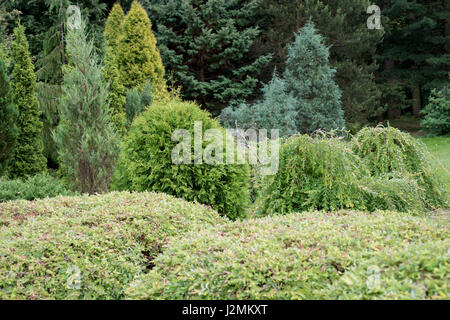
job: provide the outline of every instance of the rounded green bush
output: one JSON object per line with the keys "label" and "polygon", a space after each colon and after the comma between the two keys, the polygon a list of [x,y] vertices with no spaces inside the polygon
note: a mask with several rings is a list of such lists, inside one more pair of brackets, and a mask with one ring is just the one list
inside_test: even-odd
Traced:
{"label": "rounded green bush", "polygon": [[279,169],[276,175],[267,179],[267,187],[264,193],[263,207],[261,211],[262,215],[271,214],[281,214],[312,210],[334,210],[346,208],[356,208],[366,210],[366,196],[359,183],[359,177],[363,174],[358,157],[353,154],[350,148],[345,142],[338,138],[317,137],[313,138],[307,135],[298,135],[290,138],[281,146],[280,151]]}
{"label": "rounded green bush", "polygon": [[430,155],[425,145],[420,141],[408,134],[392,127],[376,126],[378,127],[367,127],[361,130],[354,138],[352,142],[352,149],[354,153],[360,157],[362,162],[368,169],[372,177],[381,177],[389,179],[392,176],[401,176],[416,181],[420,196],[426,208],[437,208],[446,204],[447,200],[447,196],[446,191],[436,174],[432,164]]}
{"label": "rounded green bush", "polygon": [[160,253],[170,237],[186,231],[199,229],[228,221],[206,206],[191,203],[167,195],[152,193],[132,193],[125,192],[94,196],[62,197],[32,201],[13,201],[0,204],[0,299],[124,299],[124,291],[135,276],[148,272],[153,266],[153,258]]}
{"label": "rounded green bush", "polygon": [[[204,164],[194,164],[194,121],[201,121],[203,135],[207,129],[216,129],[223,130],[217,121],[212,119],[209,113],[200,109],[194,102],[185,102],[175,99],[168,102],[155,103],[135,119],[123,144],[118,166],[113,178],[112,189],[142,191],[146,190],[166,193],[187,200],[210,205],[220,213],[225,215],[232,219],[244,216],[246,207],[249,201],[249,172],[248,165]],[[184,129],[188,131],[191,137],[191,156],[192,164],[173,164],[172,159],[172,149],[181,142],[172,140],[173,132],[177,129]],[[203,147],[207,146],[207,142],[203,142]]]}
{"label": "rounded green bush", "polygon": [[[436,216],[418,216],[390,211],[378,211],[370,214],[352,211],[340,211],[331,213],[312,212],[254,219],[219,225],[196,232],[189,232],[180,237],[175,238],[155,260],[155,267],[147,274],[136,277],[126,291],[127,298],[136,299],[322,299],[355,297],[400,299],[413,297],[447,299],[449,294],[447,271],[450,266],[448,255],[450,229]],[[381,276],[379,289],[368,295],[364,283],[365,269],[372,264],[380,269]],[[332,286],[352,274],[357,274],[361,279],[361,286],[351,287],[342,292]],[[414,293],[410,288],[422,288]],[[415,253],[407,251],[422,248]]]}

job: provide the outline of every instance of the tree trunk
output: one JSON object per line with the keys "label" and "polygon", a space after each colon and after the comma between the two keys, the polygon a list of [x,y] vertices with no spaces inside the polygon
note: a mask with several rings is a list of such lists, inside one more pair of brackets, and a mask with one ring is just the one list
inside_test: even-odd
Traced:
{"label": "tree trunk", "polygon": [[413,104],[412,108],[414,117],[418,118],[420,117],[421,105],[421,96],[420,87],[421,86],[417,85],[412,89]]}

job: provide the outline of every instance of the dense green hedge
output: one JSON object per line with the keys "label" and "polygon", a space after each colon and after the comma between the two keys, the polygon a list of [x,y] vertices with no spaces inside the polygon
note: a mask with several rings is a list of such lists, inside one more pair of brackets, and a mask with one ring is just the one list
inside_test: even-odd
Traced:
{"label": "dense green hedge", "polygon": [[26,200],[31,200],[49,197],[54,197],[60,195],[77,195],[75,193],[65,187],[58,179],[51,176],[47,173],[41,173],[25,179],[8,180],[4,178],[0,178],[0,202],[23,199]]}
{"label": "dense green hedge", "polygon": [[352,211],[341,211],[333,213],[314,212],[256,219],[220,225],[194,232],[189,232],[172,242],[155,260],[155,268],[147,274],[137,278],[126,291],[128,298],[139,299],[317,299],[340,298],[381,298],[402,299],[406,298],[435,299],[448,299],[450,294],[448,279],[449,262],[448,249],[450,245],[448,224],[442,223],[440,216],[414,216],[405,213],[377,211],[371,214]]}
{"label": "dense green hedge", "polygon": [[0,203],[0,299],[119,299],[124,297],[124,291],[134,276],[148,272],[153,266],[153,258],[163,249],[168,237],[209,224],[213,225],[225,222],[216,212],[204,206],[191,203],[165,195],[152,193],[132,194],[124,192],[99,196],[61,197],[43,200]]}
{"label": "dense green hedge", "polygon": [[[202,124],[202,133],[209,129],[223,130],[217,121],[212,119],[210,114],[193,102],[185,102],[175,99],[168,102],[156,102],[143,113],[135,119],[124,142],[118,166],[112,181],[112,189],[117,190],[153,191],[167,193],[188,200],[210,205],[220,213],[234,219],[245,215],[245,208],[248,204],[249,170],[247,165],[205,164],[194,164],[194,122],[199,120]],[[192,140],[191,145],[191,164],[176,164],[172,162],[172,151],[181,141],[172,141],[172,135],[176,129],[184,129],[188,131]],[[208,143],[203,142],[203,149]]]}

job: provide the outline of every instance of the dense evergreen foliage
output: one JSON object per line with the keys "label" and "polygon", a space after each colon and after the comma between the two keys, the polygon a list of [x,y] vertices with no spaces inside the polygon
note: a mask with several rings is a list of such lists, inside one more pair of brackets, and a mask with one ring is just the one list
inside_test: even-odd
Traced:
{"label": "dense evergreen foliage", "polygon": [[[245,208],[248,203],[248,165],[223,164],[193,163],[192,159],[197,156],[193,151],[195,142],[189,141],[188,153],[187,157],[192,163],[172,163],[172,152],[179,143],[188,143],[184,141],[177,141],[173,139],[174,129],[187,129],[189,139],[194,138],[194,121],[202,123],[200,142],[202,144],[204,132],[209,129],[215,129],[222,130],[219,124],[216,120],[211,119],[210,114],[192,102],[183,102],[179,100],[173,100],[169,102],[155,103],[143,113],[135,119],[124,142],[120,160],[112,184],[114,189],[143,191],[147,190],[167,193],[188,200],[210,205],[220,213],[234,219],[245,216]],[[202,145],[206,146],[206,140]]]}
{"label": "dense evergreen foliage", "polygon": [[199,1],[195,0],[177,1],[148,0],[143,2],[145,7],[149,12],[156,26],[155,32],[158,39],[163,60],[167,70],[174,71],[174,77],[183,87],[183,94],[185,98],[195,100],[214,114],[218,114],[222,108],[232,101],[242,101],[254,94],[257,87],[257,76],[260,70],[270,59],[270,55],[255,57],[249,54],[250,48],[260,34],[260,30],[255,24],[256,9],[263,4],[261,0],[240,0],[236,1],[218,0]]}
{"label": "dense evergreen foliage", "polygon": [[12,44],[12,61],[14,66],[12,74],[13,102],[19,111],[19,115],[17,124],[19,132],[16,146],[14,150],[14,154],[9,166],[8,171],[9,176],[17,178],[29,176],[46,170],[46,160],[43,154],[42,123],[40,119],[40,108],[36,93],[36,78],[30,56],[28,42],[25,33],[25,29],[20,23],[14,30],[14,34],[15,38]]}
{"label": "dense evergreen foliage", "polygon": [[93,50],[93,43],[87,40],[83,27],[69,31],[66,41],[69,63],[64,70],[64,82],[62,88],[63,94],[60,100],[60,109],[61,119],[54,136],[56,142],[61,163],[61,170],[70,184],[74,185],[80,192],[92,194],[96,192],[106,192],[118,157],[119,149],[119,137],[112,125],[108,105],[106,101],[107,95],[107,85],[102,82],[101,69],[97,62],[97,58]]}
{"label": "dense evergreen foliage", "polygon": [[450,133],[450,94],[447,87],[438,91],[435,89],[432,91],[429,100],[429,102],[426,106],[422,111],[424,118],[421,124],[430,133],[436,135],[445,135]]}
{"label": "dense evergreen foliage", "polygon": [[5,172],[9,161],[13,153],[18,134],[17,125],[18,112],[16,107],[12,101],[12,91],[9,78],[6,67],[4,54],[0,49],[0,178]]}

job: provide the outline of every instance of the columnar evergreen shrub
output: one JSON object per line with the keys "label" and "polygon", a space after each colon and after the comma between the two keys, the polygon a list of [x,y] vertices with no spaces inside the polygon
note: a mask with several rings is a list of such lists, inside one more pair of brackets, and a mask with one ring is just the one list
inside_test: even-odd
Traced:
{"label": "columnar evergreen shrub", "polygon": [[124,108],[125,102],[125,96],[126,90],[119,78],[119,71],[117,61],[118,42],[122,32],[122,24],[125,17],[124,11],[119,3],[115,3],[112,8],[110,13],[105,23],[104,37],[105,39],[105,53],[103,74],[103,79],[110,84],[110,91],[108,95],[108,100],[114,125],[117,131],[124,135],[125,132],[125,112]]}
{"label": "columnar evergreen shrub", "polygon": [[15,147],[18,134],[17,125],[18,110],[12,101],[12,91],[9,78],[7,73],[4,54],[0,51],[0,177],[4,174]]}
{"label": "columnar evergreen shrub", "polygon": [[447,87],[437,91],[435,88],[432,92],[430,96],[428,105],[422,110],[422,114],[424,118],[421,123],[422,127],[426,129],[430,134],[435,135],[445,135],[450,133],[450,94]]}
{"label": "columnar evergreen shrub", "polygon": [[165,94],[166,86],[164,76],[165,72],[158,48],[156,46],[156,39],[152,31],[152,27],[151,22],[146,12],[137,1],[133,1],[132,5],[121,26],[121,33],[118,40],[117,46],[116,61],[119,72],[120,83],[127,89],[131,89],[138,86],[141,90],[147,80],[150,80],[154,91],[154,97]]}
{"label": "columnar evergreen shrub", "polygon": [[104,192],[108,190],[109,182],[119,154],[119,136],[113,128],[109,111],[109,107],[106,101],[107,93],[107,85],[102,82],[101,69],[97,62],[97,58],[93,51],[93,44],[85,38],[84,26],[79,29],[72,29],[67,36],[66,47],[70,62],[65,68],[64,83],[62,89],[63,95],[60,101],[60,110],[61,120],[54,135],[61,163],[61,170],[69,182],[74,184],[77,190],[84,193]]}
{"label": "columnar evergreen shrub", "polygon": [[[195,121],[200,121],[202,125],[202,132],[211,129],[223,130],[217,121],[212,119],[209,113],[200,109],[194,102],[183,102],[179,100],[172,100],[168,102],[154,102],[152,106],[135,119],[124,141],[118,167],[114,175],[112,185],[113,189],[123,189],[141,191],[147,190],[167,193],[188,200],[210,205],[220,213],[233,219],[244,216],[248,198],[248,184],[249,174],[247,165],[208,164],[206,163],[176,164],[172,162],[172,150],[181,142],[172,140],[172,134],[177,129],[186,129],[189,133],[189,138],[193,138]],[[194,159],[194,143],[192,142],[189,148],[191,152],[188,159]],[[202,145],[206,147],[206,141]]]}
{"label": "columnar evergreen shrub", "polygon": [[15,38],[12,44],[12,61],[14,65],[12,76],[13,102],[19,111],[18,124],[19,133],[13,157],[8,168],[8,174],[12,177],[24,177],[44,171],[46,168],[46,160],[43,154],[42,123],[40,119],[40,109],[38,100],[36,94],[36,78],[28,47],[28,42],[25,35],[25,30],[23,26],[19,24],[14,30]]}
{"label": "columnar evergreen shrub", "polygon": [[386,127],[378,126],[374,128],[368,127],[361,130],[354,138],[352,144],[352,151],[361,158],[361,162],[367,167],[372,177],[383,177],[389,179],[397,176],[407,177],[416,181],[417,185],[417,189],[422,194],[420,196],[426,207],[431,208],[439,207],[446,203],[447,199],[446,192],[435,173],[430,160],[430,155],[424,144],[410,135],[392,127]]}

